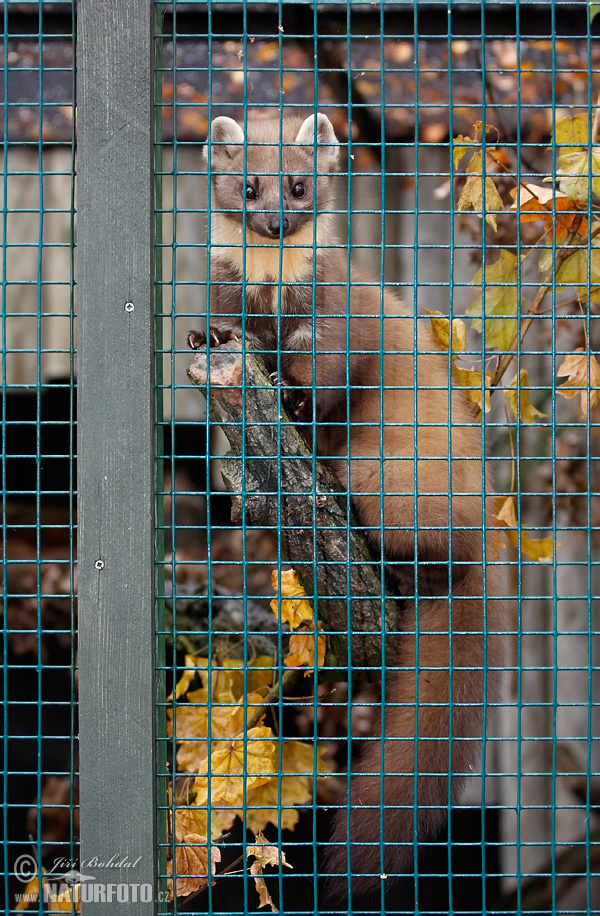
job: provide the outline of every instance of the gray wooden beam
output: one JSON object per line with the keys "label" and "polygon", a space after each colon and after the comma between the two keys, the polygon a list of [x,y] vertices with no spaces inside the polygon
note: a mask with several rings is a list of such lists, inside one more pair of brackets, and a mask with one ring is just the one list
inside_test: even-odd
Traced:
{"label": "gray wooden beam", "polygon": [[[78,467],[78,561],[81,872],[95,879],[83,883],[83,916],[127,911],[128,916],[148,916],[156,910],[156,845],[154,567],[153,255],[153,0],[77,0],[78,225],[77,264]],[[117,894],[129,896],[126,908],[117,899]]]}

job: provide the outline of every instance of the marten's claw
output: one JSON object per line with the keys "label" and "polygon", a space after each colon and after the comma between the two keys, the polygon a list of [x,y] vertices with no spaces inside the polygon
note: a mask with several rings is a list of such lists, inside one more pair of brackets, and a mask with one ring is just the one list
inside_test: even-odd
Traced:
{"label": "marten's claw", "polygon": [[309,401],[304,390],[296,388],[286,387],[282,389],[282,403],[292,419],[303,422],[309,420]]}
{"label": "marten's claw", "polygon": [[[238,342],[240,340],[232,330],[222,330],[210,327],[209,332],[210,343],[212,347],[217,347],[231,340]],[[196,331],[189,331],[187,338],[188,346],[192,349],[201,349],[206,346],[207,336],[206,332]]]}
{"label": "marten's claw", "polygon": [[199,331],[191,330],[187,336],[187,342],[188,346],[192,349],[200,349],[204,347],[206,343],[206,333]]}

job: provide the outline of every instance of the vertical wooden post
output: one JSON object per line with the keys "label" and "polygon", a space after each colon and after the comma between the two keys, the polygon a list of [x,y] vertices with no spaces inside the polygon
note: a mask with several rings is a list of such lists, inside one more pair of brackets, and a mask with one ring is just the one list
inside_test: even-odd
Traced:
{"label": "vertical wooden post", "polygon": [[82,884],[84,916],[115,911],[147,916],[156,911],[154,564],[153,221],[153,0],[77,0],[77,132],[78,200],[77,281],[79,697],[81,832],[81,873],[94,879]]}

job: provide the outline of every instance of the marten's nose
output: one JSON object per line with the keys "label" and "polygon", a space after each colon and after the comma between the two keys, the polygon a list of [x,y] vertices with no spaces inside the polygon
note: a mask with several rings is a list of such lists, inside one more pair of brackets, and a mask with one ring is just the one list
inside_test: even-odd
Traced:
{"label": "marten's nose", "polygon": [[[269,230],[274,237],[279,237],[282,233],[284,236],[289,227],[289,223],[288,219],[284,217],[282,222],[280,222],[279,218],[274,218],[270,220],[269,225]],[[281,226],[283,226],[283,234],[281,231]]]}

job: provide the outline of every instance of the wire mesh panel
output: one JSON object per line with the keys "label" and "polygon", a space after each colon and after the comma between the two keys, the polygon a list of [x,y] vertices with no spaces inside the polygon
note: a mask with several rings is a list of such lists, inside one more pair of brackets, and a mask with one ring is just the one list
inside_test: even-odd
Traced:
{"label": "wire mesh panel", "polygon": [[162,361],[165,554],[163,572],[166,734],[160,743],[168,795],[160,811],[162,871],[175,912],[250,912],[267,905],[285,912],[598,913],[596,676],[598,362],[596,268],[598,137],[598,55],[594,7],[571,3],[420,5],[193,3],[161,4],[160,188]]}
{"label": "wire mesh panel", "polygon": [[597,246],[599,90],[596,8],[574,3],[420,5],[193,3],[163,4],[159,151],[162,357],[163,447],[164,624],[158,630],[164,647],[166,734],[159,742],[167,794],[158,810],[163,874],[174,911],[246,913],[267,905],[285,912],[599,913],[596,732],[598,475]]}
{"label": "wire mesh panel", "polygon": [[[46,911],[77,856],[76,760],[74,676],[74,459],[73,274],[74,168],[73,35],[70,3],[2,3],[2,97],[2,387],[1,425],[2,437],[2,809],[3,815],[2,912]],[[49,872],[47,883],[40,884],[41,868]]]}

